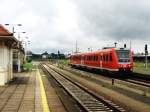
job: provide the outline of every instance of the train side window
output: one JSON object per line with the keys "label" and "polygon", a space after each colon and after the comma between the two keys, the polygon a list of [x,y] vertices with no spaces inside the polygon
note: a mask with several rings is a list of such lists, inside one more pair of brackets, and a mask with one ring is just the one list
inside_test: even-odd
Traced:
{"label": "train side window", "polygon": [[100,60],[102,61],[102,56],[100,56]]}
{"label": "train side window", "polygon": [[98,61],[98,56],[95,56],[95,61]]}
{"label": "train side window", "polygon": [[105,61],[105,55],[103,55],[103,61]]}
{"label": "train side window", "polygon": [[107,53],[107,63],[109,60],[109,55]]}
{"label": "train side window", "polygon": [[106,62],[108,62],[108,53],[106,56]]}
{"label": "train side window", "polygon": [[104,60],[106,63],[106,55],[104,55]]}
{"label": "train side window", "polygon": [[94,61],[96,61],[96,56],[94,56]]}
{"label": "train side window", "polygon": [[110,61],[112,61],[112,53],[110,53]]}

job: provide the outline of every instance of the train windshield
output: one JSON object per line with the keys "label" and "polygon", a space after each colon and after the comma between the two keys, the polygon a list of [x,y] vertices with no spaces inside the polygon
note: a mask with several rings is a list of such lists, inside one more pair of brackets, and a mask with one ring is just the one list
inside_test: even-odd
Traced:
{"label": "train windshield", "polygon": [[130,50],[116,50],[116,53],[118,58],[118,62],[130,62]]}

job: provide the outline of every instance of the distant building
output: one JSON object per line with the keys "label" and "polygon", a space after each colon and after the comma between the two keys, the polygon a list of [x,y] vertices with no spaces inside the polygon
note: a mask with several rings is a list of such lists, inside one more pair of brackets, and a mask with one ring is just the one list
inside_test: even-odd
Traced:
{"label": "distant building", "polygon": [[49,55],[46,50],[42,55],[41,53],[42,59],[48,59],[49,57]]}
{"label": "distant building", "polygon": [[32,58],[32,52],[30,51],[26,51],[26,58]]}

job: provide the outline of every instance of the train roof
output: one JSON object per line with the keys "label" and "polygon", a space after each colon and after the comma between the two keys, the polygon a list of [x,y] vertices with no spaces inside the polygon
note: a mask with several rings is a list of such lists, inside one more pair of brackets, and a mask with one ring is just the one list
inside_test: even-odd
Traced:
{"label": "train roof", "polygon": [[71,55],[71,56],[78,55],[83,55],[96,54],[100,52],[107,52],[115,50],[131,50],[127,48],[116,48],[112,47],[114,48],[106,48],[108,49],[104,48],[106,49],[100,49],[102,50],[88,52],[80,53],[76,53]]}

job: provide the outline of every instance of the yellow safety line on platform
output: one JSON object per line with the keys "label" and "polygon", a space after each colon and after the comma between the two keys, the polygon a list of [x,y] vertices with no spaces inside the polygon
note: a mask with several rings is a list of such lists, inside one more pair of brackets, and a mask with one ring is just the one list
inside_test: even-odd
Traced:
{"label": "yellow safety line on platform", "polygon": [[43,83],[42,78],[40,74],[39,70],[37,70],[38,78],[39,76],[40,85],[40,89],[42,101],[43,108],[43,112],[50,112],[47,100],[45,91]]}

